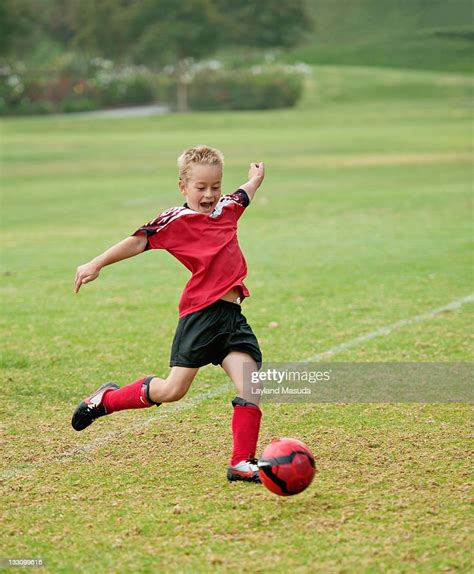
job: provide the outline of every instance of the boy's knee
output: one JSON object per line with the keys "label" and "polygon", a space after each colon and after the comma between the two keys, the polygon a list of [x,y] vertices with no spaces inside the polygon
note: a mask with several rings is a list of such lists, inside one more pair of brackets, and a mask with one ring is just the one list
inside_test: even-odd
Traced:
{"label": "boy's knee", "polygon": [[183,389],[184,388],[172,388],[167,391],[166,396],[165,402],[174,402],[179,400],[185,396],[188,390],[187,388]]}
{"label": "boy's knee", "polygon": [[187,393],[191,384],[192,380],[178,378],[175,374],[170,374],[165,380],[158,377],[153,378],[150,383],[150,399],[155,402],[174,402],[179,400],[184,397]]}
{"label": "boy's knee", "polygon": [[158,403],[169,402],[173,402],[179,400],[186,393],[181,391],[181,390],[171,386],[167,380],[156,377],[150,382],[149,391],[149,398],[154,402]]}
{"label": "boy's knee", "polygon": [[171,378],[168,378],[163,381],[161,386],[160,393],[163,397],[163,402],[174,402],[179,400],[185,396],[190,386],[186,382],[181,383],[176,381]]}

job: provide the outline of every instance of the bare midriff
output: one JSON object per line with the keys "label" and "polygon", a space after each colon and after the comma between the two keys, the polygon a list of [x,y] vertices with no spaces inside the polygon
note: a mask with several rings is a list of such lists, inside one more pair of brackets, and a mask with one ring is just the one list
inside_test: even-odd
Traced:
{"label": "bare midriff", "polygon": [[227,301],[239,304],[242,302],[242,296],[241,289],[237,287],[233,288],[221,297],[221,299]]}

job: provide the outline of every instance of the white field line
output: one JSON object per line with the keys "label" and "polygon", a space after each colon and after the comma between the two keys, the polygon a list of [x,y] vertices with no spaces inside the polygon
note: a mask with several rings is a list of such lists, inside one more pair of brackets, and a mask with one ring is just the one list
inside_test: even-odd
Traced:
{"label": "white field line", "polygon": [[359,345],[362,343],[383,335],[388,335],[394,331],[406,326],[433,319],[438,315],[447,312],[458,309],[467,303],[474,302],[474,293],[462,298],[454,301],[442,307],[437,308],[422,314],[406,319],[401,320],[386,326],[381,327],[373,331],[350,340],[335,346],[327,351],[317,354],[310,358],[304,362],[318,362],[331,357],[334,355]]}
{"label": "white field line", "polygon": [[[14,478],[23,473],[30,473],[43,466],[56,462],[66,461],[76,456],[89,454],[106,444],[127,435],[136,430],[141,430],[147,427],[155,420],[157,415],[155,414],[142,421],[138,421],[120,430],[110,432],[90,442],[41,461],[15,466],[5,470],[0,475],[0,480],[6,480]],[[393,323],[335,346],[324,352],[315,355],[302,362],[308,363],[322,361],[348,349],[355,347],[362,343],[383,335],[388,335],[398,329],[421,322],[430,320],[443,313],[458,309],[467,303],[474,302],[474,293],[463,298],[454,301],[446,305],[416,316]],[[210,390],[190,399],[162,407],[159,412],[161,416],[176,412],[188,410],[202,403],[208,399],[223,395],[229,388],[229,382],[225,384]]]}

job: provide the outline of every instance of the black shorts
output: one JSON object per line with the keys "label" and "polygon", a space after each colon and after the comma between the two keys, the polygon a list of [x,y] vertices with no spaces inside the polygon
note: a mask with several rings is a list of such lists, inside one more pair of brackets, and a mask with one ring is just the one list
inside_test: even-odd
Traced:
{"label": "black shorts", "polygon": [[260,365],[262,361],[262,356],[258,342],[246,319],[242,314],[240,305],[222,300],[218,301],[203,309],[185,316],[179,320],[171,350],[170,366],[180,366],[197,368],[211,363],[215,365],[221,364],[225,357],[232,351],[240,351],[248,354]]}

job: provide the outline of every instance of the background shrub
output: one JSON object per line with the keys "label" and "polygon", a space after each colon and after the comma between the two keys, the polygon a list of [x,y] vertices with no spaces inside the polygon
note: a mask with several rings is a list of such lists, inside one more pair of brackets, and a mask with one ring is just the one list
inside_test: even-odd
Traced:
{"label": "background shrub", "polygon": [[303,92],[305,71],[300,70],[293,66],[279,67],[256,67],[249,69],[218,70],[202,69],[193,75],[189,83],[189,103],[191,108],[195,110],[240,110],[267,109],[291,107],[297,103]]}
{"label": "background shrub", "polygon": [[109,60],[98,58],[87,60],[82,56],[69,53],[63,54],[53,62],[48,70],[29,70],[21,63],[7,64],[0,68],[0,115],[12,114],[87,111],[105,107],[136,105],[154,102],[157,81],[156,76],[145,66],[117,66]]}
{"label": "background shrub", "polygon": [[[173,107],[176,101],[177,87],[174,67],[165,68],[158,74],[143,66],[118,66],[109,60],[101,58],[87,59],[72,52],[59,56],[51,65],[51,69],[38,71],[28,70],[20,63],[0,68],[0,115],[11,114],[90,111],[102,108],[146,104],[158,101]],[[293,107],[303,94],[305,75],[310,73],[307,66],[301,65],[285,66],[269,64],[244,68],[240,67],[224,68],[219,61],[194,62],[189,59],[183,80],[187,87],[189,107],[194,110],[254,110]]]}

